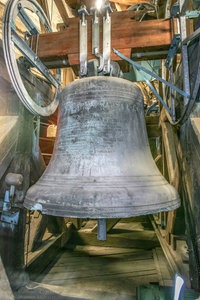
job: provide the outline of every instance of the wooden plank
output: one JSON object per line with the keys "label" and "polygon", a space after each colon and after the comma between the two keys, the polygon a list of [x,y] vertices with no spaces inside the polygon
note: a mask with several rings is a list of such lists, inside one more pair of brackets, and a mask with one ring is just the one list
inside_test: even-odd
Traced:
{"label": "wooden plank", "polygon": [[169,268],[168,270],[168,265],[165,257],[163,252],[161,248],[155,248],[154,250],[153,248],[153,253],[156,269],[157,267],[159,278],[159,285],[163,286],[172,285],[173,285],[172,277],[171,276]]}
{"label": "wooden plank", "polygon": [[[129,256],[134,257],[135,260],[141,260],[153,258],[153,255],[151,250],[147,250],[132,248],[116,248],[118,247],[112,248],[114,247],[100,246],[100,247],[88,245],[84,246],[77,245],[75,249],[72,251],[67,249],[64,253],[63,251],[62,257],[55,263],[55,267],[56,266],[62,265],[66,263],[73,263],[75,259],[76,261],[80,259],[81,262],[82,257],[86,257],[87,255],[90,259],[90,256],[101,257],[99,256],[120,258],[121,259],[125,257],[125,259],[129,257]],[[74,260],[71,259],[72,255],[73,255]]]}
{"label": "wooden plank", "polygon": [[97,240],[97,236],[95,233],[81,232],[74,232],[71,241],[70,239],[70,244],[79,245],[91,245],[100,246],[117,247],[132,248],[151,249],[157,245],[159,244],[154,232],[150,231],[143,231],[141,232],[140,232],[123,233],[123,235],[117,234],[108,234],[107,237],[106,241],[101,241]]}
{"label": "wooden plank", "polygon": [[40,5],[44,11],[49,21],[51,20],[50,15],[48,1],[46,0],[37,0],[37,1]]}
{"label": "wooden plank", "polygon": [[48,226],[48,231],[52,233],[53,234],[59,234],[66,230],[66,225],[63,217],[47,216],[48,221],[47,228]]}
{"label": "wooden plank", "polygon": [[[41,281],[40,286],[49,285],[48,290],[53,285],[57,291],[62,288],[62,295],[77,296],[89,299],[100,299],[104,298],[109,299],[131,299],[135,299],[136,291],[136,286],[140,284],[146,284],[150,282],[158,282],[158,275],[155,266],[152,251],[144,251],[133,249],[116,248],[88,246],[84,246],[73,251],[65,251],[59,258],[56,264],[51,267],[46,275],[37,280]],[[86,250],[92,250],[92,252],[88,251]]]}
{"label": "wooden plank", "polygon": [[191,122],[192,128],[196,136],[199,143],[200,145],[200,118],[198,117],[193,118],[195,117],[191,118]]}
{"label": "wooden plank", "polygon": [[[71,281],[73,279],[77,280],[95,277],[101,277],[101,276],[109,278],[118,278],[129,277],[133,277],[148,271],[152,273],[156,273],[157,271],[154,264],[154,260],[146,260],[142,262],[133,260],[132,261],[128,261],[123,260],[123,262],[117,260],[111,263],[106,259],[101,257],[101,260],[91,257],[89,262],[82,259],[82,263],[80,263],[76,266],[72,265],[70,266],[66,265],[62,267],[53,267],[48,273],[45,277],[45,282],[57,281],[60,279],[67,281]],[[113,270],[121,270],[119,271],[111,271],[111,265]],[[68,268],[65,267],[68,266]]]}
{"label": "wooden plank", "polygon": [[46,286],[48,283],[50,291],[51,290],[55,289],[59,290],[58,286],[60,285],[60,289],[62,288],[63,293],[67,296],[76,297],[82,297],[85,299],[115,299],[126,300],[130,299],[133,300],[138,299],[134,296],[136,296],[136,286],[143,284],[147,284],[151,282],[158,282],[158,278],[155,270],[153,271],[147,271],[145,277],[143,272],[137,272],[132,276],[128,276],[131,274],[127,274],[127,277],[123,276],[113,277],[110,276],[94,277],[69,280],[62,280],[60,277],[60,280],[51,281],[51,286],[50,282],[46,281],[42,282],[42,286]]}
{"label": "wooden plank", "polygon": [[159,116],[145,116],[146,125],[148,136],[149,138],[154,137],[160,137],[162,134],[161,126],[159,124]]}
{"label": "wooden plank", "polygon": [[36,251],[33,253],[29,253],[29,261],[28,261],[26,270],[29,274],[32,280],[36,278],[49,264],[49,262],[56,258],[54,257],[58,254],[58,250],[63,247],[64,247],[66,243],[70,240],[72,232],[73,226],[74,225],[69,225],[66,231],[62,233],[56,237],[51,239],[45,246],[42,246],[40,250]]}
{"label": "wooden plank", "polygon": [[[151,49],[155,50],[168,49],[171,42],[171,33],[172,29],[170,20],[161,19],[138,22],[132,19],[135,13],[132,11],[124,12],[114,12],[111,17],[112,19],[111,33],[112,39],[111,46],[115,48],[123,53],[124,51],[128,52],[140,49],[144,52],[147,47],[149,51]],[[69,63],[70,65],[79,64],[79,18],[69,18],[66,29],[60,32],[47,33],[39,35],[38,56],[45,61],[53,61],[68,56]],[[88,59],[91,59],[95,57],[91,54],[91,28],[89,25],[88,32],[88,47],[89,51],[88,55]],[[111,60],[119,60],[119,58],[113,53],[111,53]],[[91,17],[88,17],[88,22],[90,22]],[[119,18],[120,20],[120,27],[119,24]],[[35,41],[33,45],[34,48]]]}
{"label": "wooden plank", "polygon": [[41,245],[42,243],[42,239],[46,230],[48,221],[47,216],[43,215],[37,211],[36,210],[32,216],[31,215],[30,226],[30,232],[28,233],[29,237],[28,246],[29,251],[34,251],[38,249]]}
{"label": "wooden plank", "polygon": [[[167,165],[169,180],[172,185],[178,190],[180,179],[179,165],[178,162],[176,145],[174,136],[175,136],[173,129],[171,124],[167,122],[163,122],[161,123],[162,129],[162,134],[165,151]],[[170,211],[168,214],[167,224],[167,228],[166,229],[167,233],[166,237],[169,243],[171,242],[170,240],[170,236],[174,229],[175,219],[176,215],[176,211]]]}
{"label": "wooden plank", "polygon": [[143,3],[146,1],[142,0],[110,0],[110,2],[112,2],[125,5],[130,6],[134,5],[135,4]]}
{"label": "wooden plank", "polygon": [[19,126],[19,120],[18,116],[0,116],[0,178],[2,177],[9,165],[14,156],[17,142]]}
{"label": "wooden plank", "polygon": [[179,169],[177,156],[176,151],[175,141],[174,136],[174,129],[170,123],[166,122],[162,122],[161,127],[162,125],[162,135],[165,148],[166,159],[167,163],[168,172],[170,183],[177,188],[178,188],[179,180]]}
{"label": "wooden plank", "polygon": [[0,298],[6,300],[14,300],[14,297],[11,289],[10,284],[8,279],[2,262],[2,261],[0,256]]}
{"label": "wooden plank", "polygon": [[65,25],[67,22],[69,17],[70,18],[75,17],[74,13],[70,7],[65,1],[66,0],[54,0],[54,1],[59,12],[61,16],[64,23]]}

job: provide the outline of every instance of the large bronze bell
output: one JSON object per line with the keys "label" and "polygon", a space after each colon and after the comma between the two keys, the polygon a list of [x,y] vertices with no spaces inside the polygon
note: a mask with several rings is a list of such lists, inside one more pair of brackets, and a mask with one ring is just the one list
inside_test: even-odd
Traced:
{"label": "large bronze bell", "polygon": [[92,77],[75,81],[63,90],[61,97],[56,141],[52,158],[45,172],[35,185],[28,190],[24,205],[31,210],[40,210],[45,214],[57,216],[84,218],[95,218],[99,219],[128,217],[148,214],[176,209],[180,204],[180,200],[176,191],[159,172],[151,156],[145,124],[142,93],[136,85],[124,79],[108,77]]}

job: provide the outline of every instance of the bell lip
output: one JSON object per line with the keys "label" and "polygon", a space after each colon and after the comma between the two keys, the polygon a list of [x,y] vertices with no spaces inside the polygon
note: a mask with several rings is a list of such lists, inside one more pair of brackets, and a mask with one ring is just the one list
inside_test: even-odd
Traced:
{"label": "bell lip", "polygon": [[[143,215],[148,215],[160,212],[166,212],[175,210],[180,207],[181,202],[179,197],[175,198],[175,199],[161,203],[163,204],[158,203],[149,205],[127,207],[126,212],[124,206],[120,207],[90,207],[92,208],[84,207],[75,207],[69,206],[61,207],[59,210],[58,207],[52,208],[48,205],[44,204],[43,205],[39,202],[31,201],[34,203],[30,203],[25,202],[24,205],[25,208],[31,211],[37,210],[38,209],[33,209],[35,205],[36,208],[38,204],[42,206],[42,210],[39,211],[43,214],[55,216],[59,217],[78,218],[94,219],[98,219],[107,218],[105,219],[114,218],[126,218],[138,216]],[[113,213],[111,212],[113,208]]]}
{"label": "bell lip", "polygon": [[[180,205],[180,198],[176,189],[166,181],[164,177],[160,175],[151,177],[152,181],[145,181],[146,177],[142,176],[139,181],[126,181],[119,184],[120,178],[112,177],[110,182],[104,179],[102,183],[99,177],[99,182],[91,180],[94,178],[84,178],[84,183],[78,184],[80,178],[75,178],[67,186],[65,180],[60,182],[60,184],[55,191],[54,186],[46,182],[46,184],[40,184],[40,180],[27,191],[24,203],[24,207],[30,210],[37,210],[36,208],[41,205],[43,207],[39,210],[44,214],[63,217],[82,218],[92,218],[96,219],[103,218],[123,218],[156,213],[163,211],[168,211],[177,209]],[[129,177],[134,179],[138,177]],[[65,181],[65,186],[63,185]]]}

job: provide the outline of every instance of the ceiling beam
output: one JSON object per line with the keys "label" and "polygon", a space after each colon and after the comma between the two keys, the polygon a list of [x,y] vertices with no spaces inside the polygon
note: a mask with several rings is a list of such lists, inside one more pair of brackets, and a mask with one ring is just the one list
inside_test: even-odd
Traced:
{"label": "ceiling beam", "polygon": [[[139,52],[163,50],[169,49],[172,39],[172,27],[171,20],[160,19],[138,22],[133,19],[134,15],[134,11],[127,11],[123,12],[114,12],[111,16],[112,21],[111,32],[111,45],[125,55],[130,56],[131,52]],[[72,18],[67,20],[67,28],[61,32],[57,32],[42,34],[39,37],[38,52],[38,56],[45,61],[52,61],[68,57],[69,63],[71,65],[79,64],[79,18]],[[88,26],[88,59],[96,58],[91,54],[91,26]],[[111,53],[111,60],[119,60],[119,58],[113,53]],[[90,16],[88,19],[88,24],[91,24]],[[120,25],[118,24],[120,19]]]}
{"label": "ceiling beam", "polygon": [[37,0],[37,1],[40,5],[44,11],[49,21],[50,21],[51,17],[50,19],[50,14],[49,10],[48,1],[46,0]]}
{"label": "ceiling beam", "polygon": [[110,2],[112,2],[124,5],[131,6],[135,4],[145,3],[149,4],[149,1],[139,0],[110,0]]}
{"label": "ceiling beam", "polygon": [[71,18],[75,16],[73,11],[69,5],[67,4],[65,0],[54,0],[54,1],[61,16],[63,21],[66,25],[67,22],[67,19],[70,18]]}

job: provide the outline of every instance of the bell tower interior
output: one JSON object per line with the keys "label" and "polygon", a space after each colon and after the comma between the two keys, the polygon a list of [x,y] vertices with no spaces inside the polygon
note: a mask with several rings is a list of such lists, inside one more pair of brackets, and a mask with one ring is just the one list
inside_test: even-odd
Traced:
{"label": "bell tower interior", "polygon": [[132,299],[143,300],[164,299],[169,300],[200,299],[200,220],[199,216],[200,176],[200,112],[199,108],[200,66],[200,0],[157,1],[129,0],[0,0],[0,299],[116,299],[125,300]]}

